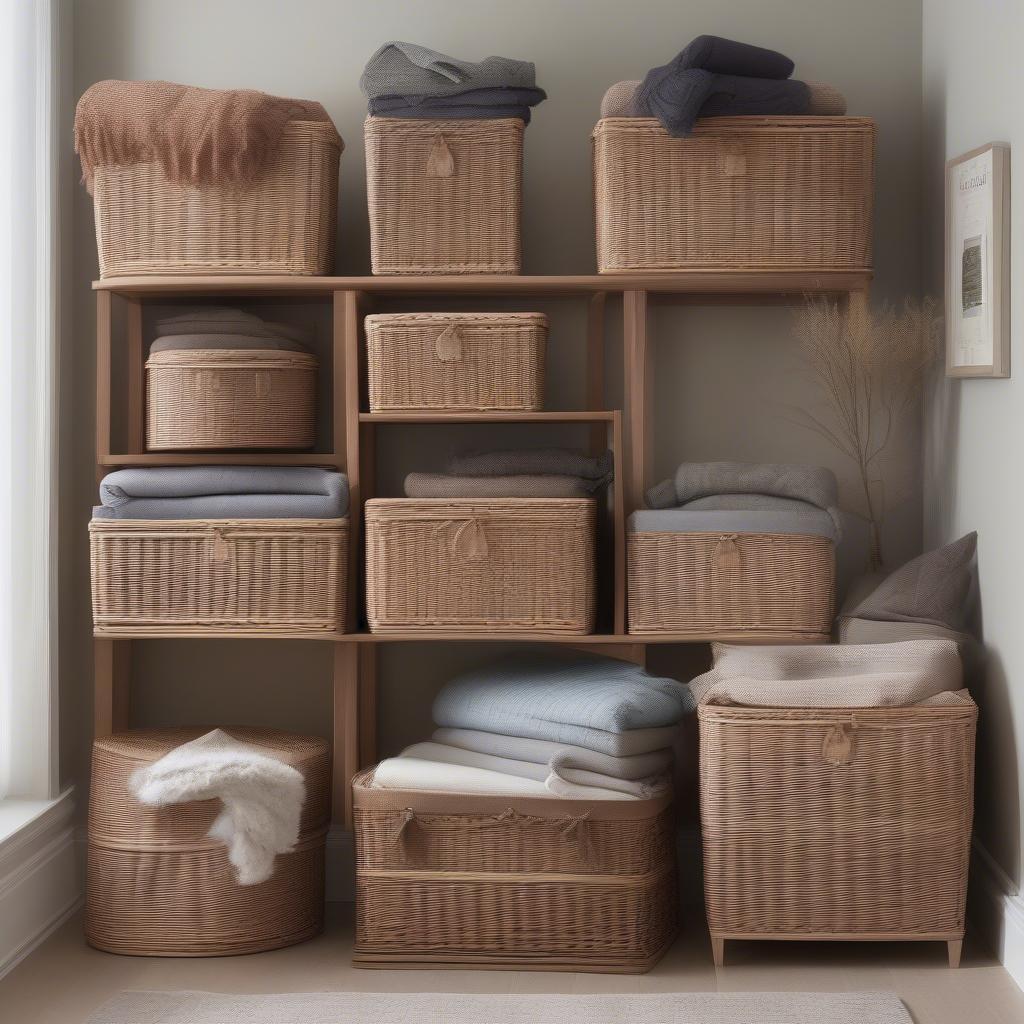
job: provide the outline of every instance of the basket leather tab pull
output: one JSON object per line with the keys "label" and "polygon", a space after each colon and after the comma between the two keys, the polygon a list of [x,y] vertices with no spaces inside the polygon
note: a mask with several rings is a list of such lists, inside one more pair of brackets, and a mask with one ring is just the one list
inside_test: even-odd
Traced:
{"label": "basket leather tab pull", "polygon": [[741,564],[741,556],[739,547],[737,542],[738,534],[720,535],[713,556],[713,562],[716,569],[725,571],[739,569]]}
{"label": "basket leather tab pull", "polygon": [[223,563],[230,560],[233,552],[233,546],[222,530],[216,529],[212,531],[210,539],[210,560],[215,563]]}
{"label": "basket leather tab pull", "polygon": [[837,725],[830,728],[824,739],[822,747],[822,756],[827,763],[837,767],[848,765],[852,759],[853,745],[853,738],[844,725]]}
{"label": "basket leather tab pull", "polygon": [[438,359],[443,362],[453,362],[461,360],[463,352],[461,335],[457,324],[450,324],[437,338],[435,344],[435,352]]}
{"label": "basket leather tab pull", "polygon": [[459,525],[452,539],[452,551],[458,556],[468,561],[477,561],[485,559],[488,554],[488,546],[483,526],[478,519],[468,519]]}
{"label": "basket leather tab pull", "polygon": [[439,132],[435,137],[426,165],[426,173],[427,177],[448,178],[454,176],[454,159],[443,135]]}
{"label": "basket leather tab pull", "polygon": [[723,176],[727,178],[744,177],[747,173],[747,159],[743,148],[737,145],[726,145],[721,148],[720,163]]}
{"label": "basket leather tab pull", "polygon": [[258,397],[264,398],[269,396],[271,389],[271,382],[269,373],[262,371],[258,371],[255,375],[255,390]]}

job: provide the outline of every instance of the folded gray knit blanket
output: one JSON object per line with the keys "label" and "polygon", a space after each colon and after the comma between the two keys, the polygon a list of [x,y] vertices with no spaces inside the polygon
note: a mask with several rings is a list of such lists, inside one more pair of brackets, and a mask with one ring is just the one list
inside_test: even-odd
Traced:
{"label": "folded gray knit blanket", "polygon": [[450,96],[423,96],[419,95],[385,96],[369,99],[368,111],[371,116],[428,119],[482,119],[516,117],[529,124],[531,113],[530,108],[542,102],[547,97],[543,90],[535,88],[498,88],[473,89]]}
{"label": "folded gray knit blanket", "polygon": [[226,466],[212,467],[171,467],[122,469],[107,475],[100,484],[100,505],[93,509],[94,518],[147,520],[196,519],[327,519],[344,517],[348,512],[349,495],[347,478],[343,474],[315,468]]}
{"label": "folded gray knit blanket", "polygon": [[405,480],[405,496],[412,498],[589,498],[605,484],[605,480],[592,480],[581,477],[551,475],[475,476],[420,473],[410,473]]}
{"label": "folded gray knit blanket", "polygon": [[197,307],[174,316],[160,319],[156,325],[158,339],[170,336],[215,334],[226,335],[239,335],[279,340],[286,339],[301,344],[308,341],[310,332],[306,329],[297,325],[266,321],[254,314],[230,307]]}
{"label": "folded gray knit blanket", "polygon": [[556,448],[541,448],[462,453],[452,458],[447,467],[447,473],[458,476],[486,476],[551,475],[577,477],[593,480],[605,480],[613,471],[612,453],[607,451],[597,456],[590,456],[579,450]]}
{"label": "folded gray knit blanket", "polygon": [[475,730],[565,743],[614,755],[645,753],[671,745],[680,719],[694,707],[688,688],[672,679],[653,677],[633,665],[612,659],[594,658],[567,660],[552,655],[515,658],[469,671],[446,683],[433,705],[434,722],[440,727]]}
{"label": "folded gray knit blanket", "polygon": [[382,45],[370,58],[360,78],[360,89],[370,100],[382,96],[448,96],[467,91],[486,88],[535,88],[534,63],[498,56],[490,56],[479,62],[470,62],[451,57],[421,45],[398,41],[392,41]]}
{"label": "folded gray knit blanket", "polygon": [[246,350],[308,352],[306,346],[289,338],[261,335],[253,336],[220,332],[212,333],[178,334],[157,338],[150,347],[150,353],[193,350]]}

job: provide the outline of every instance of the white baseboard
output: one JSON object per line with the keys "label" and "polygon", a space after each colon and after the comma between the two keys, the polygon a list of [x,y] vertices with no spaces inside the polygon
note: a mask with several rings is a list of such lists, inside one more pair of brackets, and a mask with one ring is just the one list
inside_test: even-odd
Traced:
{"label": "white baseboard", "polygon": [[996,953],[1000,961],[1019,987],[1024,988],[1024,897],[983,846],[975,840],[972,850],[968,912],[971,924]]}
{"label": "white baseboard", "polygon": [[0,847],[0,978],[10,971],[70,916],[81,903],[82,891],[72,816],[73,802],[70,790]]}
{"label": "white baseboard", "polygon": [[355,898],[354,876],[355,864],[353,837],[352,833],[332,828],[327,837],[326,846],[326,902],[353,902]]}

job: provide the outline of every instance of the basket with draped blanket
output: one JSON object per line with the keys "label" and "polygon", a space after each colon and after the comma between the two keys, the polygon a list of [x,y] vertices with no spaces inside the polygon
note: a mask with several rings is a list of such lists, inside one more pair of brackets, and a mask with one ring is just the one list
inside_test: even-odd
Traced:
{"label": "basket with draped blanket", "polygon": [[653,967],[675,935],[677,910],[675,856],[670,793],[637,801],[573,800],[372,788],[373,771],[359,774],[353,782],[356,855],[357,916],[354,964],[369,967],[477,966],[482,968],[535,969],[641,973]]}
{"label": "basket with draped blanket", "polygon": [[523,121],[517,118],[433,121],[408,118],[368,117],[364,128],[372,271],[376,274],[518,274],[521,263],[520,227]]}
{"label": "basket with draped blanket", "polygon": [[583,634],[593,631],[595,611],[595,554],[596,502],[590,498],[500,498],[488,499],[373,499],[366,503],[366,591],[368,624],[372,632],[413,632],[434,633],[451,631]]}
{"label": "basket with draped blanket", "polygon": [[538,313],[403,313],[370,315],[365,319],[370,411],[475,410],[539,410],[543,407],[545,350],[548,318]]}
{"label": "basket with draped blanket", "polygon": [[689,138],[672,138],[655,117],[601,118],[593,132],[593,150],[598,270],[603,273],[706,269],[831,270],[863,271],[871,269],[875,124],[869,119],[848,117],[744,116],[700,119]]}
{"label": "basket with draped blanket", "polygon": [[246,954],[283,947],[311,937],[321,931],[323,918],[324,853],[330,803],[330,751],[325,739],[259,729],[229,729],[230,736],[300,771],[307,791],[294,850],[276,857],[270,877],[254,885],[238,883],[224,842],[207,834],[221,809],[219,800],[200,800],[154,808],[138,801],[131,790],[132,776],[206,730],[178,728],[134,731],[98,739],[94,742],[89,814],[85,930],[89,944],[112,953],[145,956],[208,956]]}

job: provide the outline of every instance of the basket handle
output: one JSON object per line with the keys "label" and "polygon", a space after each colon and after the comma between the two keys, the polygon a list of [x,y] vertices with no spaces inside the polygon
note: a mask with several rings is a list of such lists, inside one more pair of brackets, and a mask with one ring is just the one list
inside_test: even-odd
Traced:
{"label": "basket handle", "polygon": [[208,532],[208,541],[209,561],[216,563],[223,563],[232,559],[234,552],[234,545],[232,540],[221,527],[211,527]]}
{"label": "basket handle", "polygon": [[720,535],[713,556],[713,563],[715,568],[722,571],[737,570],[741,567],[741,553],[738,543],[738,533]]}
{"label": "basket handle", "polygon": [[736,142],[723,142],[719,148],[719,165],[723,177],[730,178],[745,177],[747,173],[747,158],[743,145]]}
{"label": "basket handle", "polygon": [[452,554],[468,561],[481,561],[487,558],[489,550],[483,523],[479,518],[471,517],[461,520],[446,520],[437,524],[435,528],[436,533],[454,528],[454,532],[450,537],[449,544]]}
{"label": "basket handle", "polygon": [[[853,737],[845,723],[840,722],[834,725],[827,731],[822,744],[822,756],[827,763],[835,767],[843,767],[851,763],[853,752]],[[851,728],[856,730],[856,722],[854,718],[851,722]]]}
{"label": "basket handle", "polygon": [[435,341],[435,354],[440,362],[455,362],[462,359],[463,351],[461,333],[458,326],[453,323],[448,325]]}
{"label": "basket handle", "polygon": [[454,160],[443,134],[439,131],[435,136],[428,158],[425,171],[427,177],[446,178],[451,178],[455,174]]}
{"label": "basket handle", "polygon": [[271,383],[270,374],[265,371],[256,371],[255,376],[255,389],[257,397],[261,398],[265,398],[269,396],[271,391]]}

